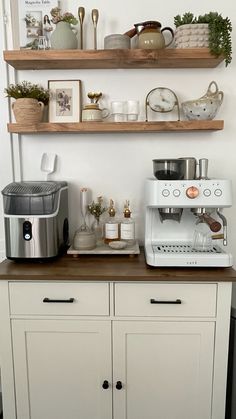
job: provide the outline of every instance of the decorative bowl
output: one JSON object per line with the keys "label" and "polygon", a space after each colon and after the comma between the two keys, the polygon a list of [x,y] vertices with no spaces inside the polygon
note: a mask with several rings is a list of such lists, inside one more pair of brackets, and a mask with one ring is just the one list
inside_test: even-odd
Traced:
{"label": "decorative bowl", "polygon": [[113,34],[106,36],[104,39],[104,49],[130,49],[130,38],[128,35],[124,34]]}
{"label": "decorative bowl", "polygon": [[112,241],[114,242],[110,242],[109,245],[112,249],[119,250],[121,250],[127,247],[127,243],[124,241]]}
{"label": "decorative bowl", "polygon": [[[209,86],[206,94],[198,99],[194,100],[186,101],[181,104],[183,113],[186,119],[191,120],[212,120],[216,115],[222,103],[223,99],[223,92],[218,90],[218,86],[217,86],[216,82],[212,81]],[[215,86],[215,90],[213,93],[210,87]]]}

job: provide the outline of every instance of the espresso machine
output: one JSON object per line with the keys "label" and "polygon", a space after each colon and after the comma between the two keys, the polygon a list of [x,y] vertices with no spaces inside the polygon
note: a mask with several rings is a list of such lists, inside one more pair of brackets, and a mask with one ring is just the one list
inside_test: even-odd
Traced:
{"label": "espresso machine", "polygon": [[[232,255],[227,252],[227,221],[222,209],[232,206],[232,188],[231,181],[226,179],[209,179],[207,175],[208,159],[200,159],[198,164],[195,158],[181,158],[179,159],[171,159],[153,160],[155,178],[146,179],[145,188],[145,255],[147,264],[156,267],[227,267],[232,266]],[[195,175],[199,166],[199,176]]]}

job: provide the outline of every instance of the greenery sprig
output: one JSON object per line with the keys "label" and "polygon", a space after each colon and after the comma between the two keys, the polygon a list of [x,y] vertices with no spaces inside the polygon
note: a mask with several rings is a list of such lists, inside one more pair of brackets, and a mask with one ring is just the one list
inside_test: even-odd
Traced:
{"label": "greenery sprig", "polygon": [[44,88],[41,86],[37,84],[31,84],[33,83],[27,81],[23,81],[23,82],[15,84],[11,84],[4,90],[7,95],[7,97],[11,97],[15,99],[22,98],[33,98],[44,103],[46,105],[48,104],[50,96],[49,91],[49,90]]}
{"label": "greenery sprig", "polygon": [[207,23],[209,26],[209,48],[212,54],[218,56],[222,54],[225,60],[225,65],[228,66],[232,60],[232,43],[231,39],[232,25],[230,20],[228,17],[224,18],[217,12],[210,12],[204,15],[194,16],[192,12],[187,12],[182,15],[176,15],[174,18],[174,23],[176,28],[182,25],[186,24]]}
{"label": "greenery sprig", "polygon": [[104,197],[100,196],[97,198],[97,202],[93,201],[89,206],[88,204],[88,210],[90,214],[94,216],[97,221],[99,221],[100,217],[103,213],[107,211],[107,208],[105,207],[103,207],[103,198]]}

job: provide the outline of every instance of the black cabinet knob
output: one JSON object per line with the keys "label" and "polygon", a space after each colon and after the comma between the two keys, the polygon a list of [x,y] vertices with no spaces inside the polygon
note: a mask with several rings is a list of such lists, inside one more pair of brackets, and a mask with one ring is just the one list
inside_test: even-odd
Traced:
{"label": "black cabinet knob", "polygon": [[102,385],[103,390],[104,389],[108,389],[109,387],[109,382],[106,380],[105,379]]}
{"label": "black cabinet knob", "polygon": [[117,381],[116,384],[116,388],[117,390],[121,390],[122,388],[122,382],[121,381]]}

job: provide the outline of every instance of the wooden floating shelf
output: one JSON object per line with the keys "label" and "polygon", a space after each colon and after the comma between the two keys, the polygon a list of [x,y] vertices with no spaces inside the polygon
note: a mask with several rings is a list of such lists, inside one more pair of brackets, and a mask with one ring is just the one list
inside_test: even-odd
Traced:
{"label": "wooden floating shelf", "polygon": [[215,56],[210,53],[208,48],[182,49],[166,48],[168,49],[154,50],[130,49],[96,50],[46,50],[42,51],[34,50],[10,50],[4,51],[4,60],[13,67],[18,70],[28,70],[33,69],[37,70],[50,69],[91,69],[134,68],[212,68],[217,66],[225,59],[221,56]]}
{"label": "wooden floating shelf", "polygon": [[91,122],[69,123],[51,123],[27,124],[8,123],[8,131],[12,133],[24,134],[47,133],[92,133],[142,133],[159,132],[178,131],[183,132],[207,130],[213,131],[214,130],[222,130],[224,126],[224,120],[202,120],[200,121],[170,121],[140,122],[142,121],[134,122]]}

